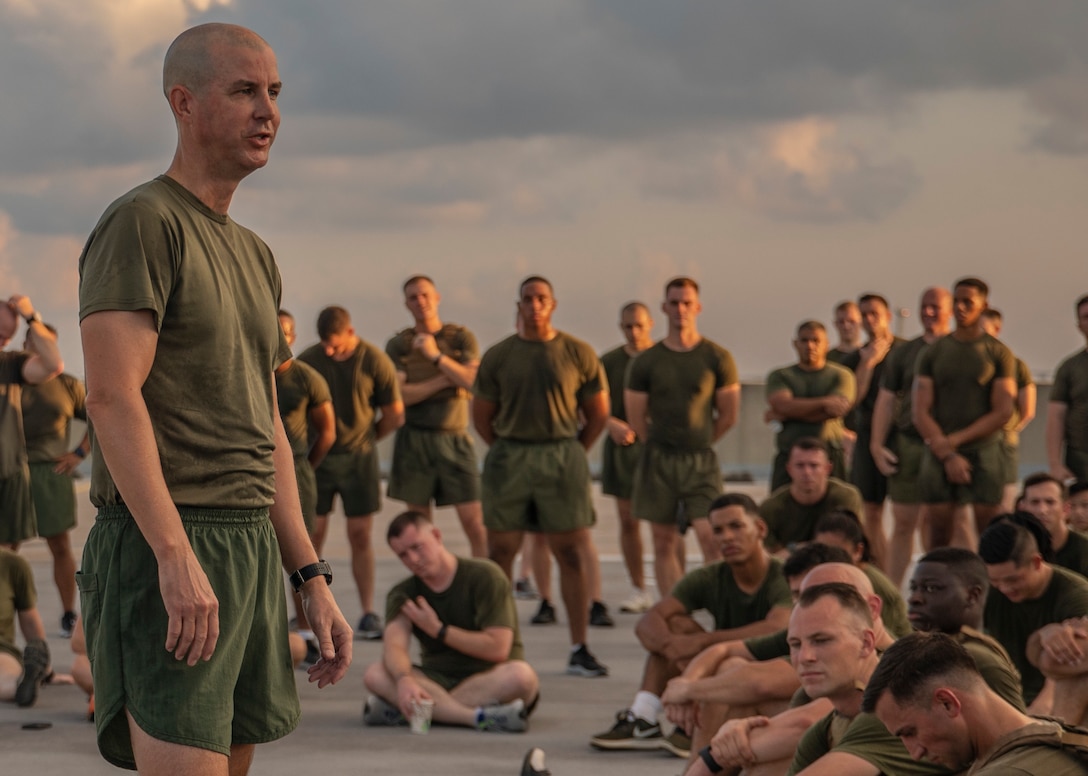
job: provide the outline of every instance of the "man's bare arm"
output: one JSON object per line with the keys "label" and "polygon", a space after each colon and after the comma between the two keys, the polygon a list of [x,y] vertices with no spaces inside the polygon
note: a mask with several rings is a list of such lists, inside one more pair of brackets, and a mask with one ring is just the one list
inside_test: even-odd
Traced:
{"label": "man's bare arm", "polygon": [[849,411],[853,404],[853,399],[840,394],[811,398],[796,398],[789,390],[775,392],[766,398],[773,412],[781,418],[806,422],[820,422],[843,416]]}
{"label": "man's bare arm", "polygon": [[716,416],[714,420],[713,441],[717,441],[735,425],[739,416],[740,398],[740,383],[736,383],[720,388],[715,393],[715,404]]}
{"label": "man's bare arm", "polygon": [[477,432],[484,442],[490,446],[494,443],[496,437],[492,423],[494,418],[498,411],[498,405],[494,402],[476,397],[472,403],[472,413],[474,426]]}
{"label": "man's bare arm", "polygon": [[898,458],[887,446],[887,439],[892,426],[892,420],[896,398],[895,393],[880,387],[875,403],[871,423],[871,430],[870,453],[876,465],[882,474],[889,476],[897,471]]}
{"label": "man's bare arm", "polygon": [[402,397],[405,406],[412,406],[426,400],[436,393],[452,386],[453,382],[444,374],[436,375],[426,380],[414,382],[408,382],[406,373],[398,370],[396,374]]}
{"label": "man's bare arm", "polygon": [[880,770],[871,763],[855,755],[845,752],[839,752],[832,750],[815,761],[796,775],[799,776],[879,776]]}
{"label": "man's bare arm", "polygon": [[1021,433],[1031,422],[1035,418],[1037,409],[1037,388],[1034,383],[1030,383],[1017,391],[1016,399],[1016,407],[1020,418],[1015,430]]}
{"label": "man's bare arm", "polygon": [[405,406],[403,401],[398,400],[380,407],[380,417],[376,426],[376,438],[380,440],[405,424]]}
{"label": "man's bare arm", "polygon": [[579,433],[578,440],[587,451],[591,447],[603,430],[609,417],[609,397],[607,391],[600,391],[583,400],[580,406],[584,419],[584,423]]}
{"label": "man's bare arm", "polygon": [[325,457],[335,442],[336,437],[335,416],[332,401],[326,401],[310,407],[308,414],[309,423],[317,432],[313,443],[310,448],[307,459],[310,466],[315,469]]}
{"label": "man's bare arm", "polygon": [[627,421],[640,440],[646,441],[648,437],[649,418],[648,407],[648,393],[628,389],[624,389],[624,404]]}
{"label": "man's bare arm", "polygon": [[1046,427],[1046,448],[1049,472],[1063,482],[1074,477],[1073,473],[1064,465],[1062,454],[1065,432],[1065,421],[1069,405],[1063,402],[1050,401],[1047,408]]}
{"label": "man's bare arm", "polygon": [[968,443],[985,437],[1001,429],[1012,415],[1015,400],[1016,390],[1015,381],[1011,378],[995,379],[991,391],[991,411],[977,419],[967,427],[946,435],[949,442],[956,448]]}

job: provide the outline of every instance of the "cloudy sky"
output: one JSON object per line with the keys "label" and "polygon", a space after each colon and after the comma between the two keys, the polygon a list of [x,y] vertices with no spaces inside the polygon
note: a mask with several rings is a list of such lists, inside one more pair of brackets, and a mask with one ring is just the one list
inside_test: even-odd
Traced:
{"label": "cloudy sky", "polygon": [[333,302],[350,308],[362,336],[380,343],[409,320],[399,294],[400,281],[417,271],[434,276],[443,294],[443,317],[469,324],[485,346],[510,332],[517,282],[528,273],[546,274],[557,288],[557,324],[603,349],[618,341],[617,308],[630,298],[659,302],[663,281],[676,274],[693,274],[703,285],[702,331],[732,349],[743,377],[757,377],[790,358],[791,329],[804,317],[828,320],[835,302],[873,289],[910,311],[902,333],[915,335],[917,297],[924,286],[975,273],[992,284],[991,302],[1007,316],[1005,338],[1035,371],[1045,374],[1082,343],[1073,326],[1073,301],[1088,290],[1088,46],[1088,5],[1081,0],[888,2],[857,0],[727,2],[638,0],[308,0],[0,0],[0,296],[26,292],[59,327],[70,371],[82,372],[76,316],[78,254],[86,235],[111,199],[166,168],[174,145],[172,121],[160,88],[162,54],[177,32],[197,22],[232,21],[254,28],[276,48],[283,82],[282,125],[270,165],[243,182],[231,214],[263,236],[277,253],[285,282],[284,304],[299,316],[303,341],[319,308]]}

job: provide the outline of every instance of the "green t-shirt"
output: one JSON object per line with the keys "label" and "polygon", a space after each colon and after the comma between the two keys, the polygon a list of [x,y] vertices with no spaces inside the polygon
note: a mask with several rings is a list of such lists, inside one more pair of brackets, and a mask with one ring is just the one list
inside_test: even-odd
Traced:
{"label": "green t-shirt", "polygon": [[1063,437],[1067,447],[1088,456],[1088,350],[1082,350],[1067,358],[1059,365],[1054,378],[1049,401],[1067,404]]}
{"label": "green t-shirt", "polygon": [[999,590],[991,588],[987,597],[984,614],[985,630],[1004,646],[1021,675],[1025,701],[1030,705],[1042,688],[1044,681],[1042,673],[1027,660],[1026,645],[1031,634],[1048,624],[1088,615],[1088,580],[1075,573],[1054,565],[1052,579],[1040,598],[1013,603]]}
{"label": "green t-shirt", "polygon": [[728,350],[705,338],[691,350],[682,352],[672,350],[661,341],[642,353],[629,366],[625,389],[647,394],[649,419],[648,440],[667,448],[689,451],[709,448],[713,442],[715,395],[717,390],[737,384],[739,380],[734,360]]}
{"label": "green t-shirt", "polygon": [[16,618],[18,613],[33,608],[36,604],[36,591],[32,571],[28,562],[21,556],[7,549],[0,547],[0,647],[7,647],[8,651],[17,652],[16,639]]}
{"label": "green t-shirt", "polygon": [[851,413],[852,423],[852,428],[861,431],[868,432],[872,424],[872,416],[884,371],[895,352],[908,344],[907,340],[895,336],[888,352],[882,360],[873,367],[867,392],[864,396],[858,397],[858,401]]}
{"label": "green t-shirt", "polygon": [[817,521],[824,513],[839,508],[848,509],[858,515],[864,514],[860,491],[854,486],[831,476],[828,481],[827,494],[819,501],[810,505],[803,505],[797,502],[790,492],[789,484],[780,487],[760,504],[760,515],[769,528],[764,544],[770,551],[775,552],[788,545],[810,541]]}
{"label": "green t-shirt", "polygon": [[[977,339],[970,342],[961,342],[952,335],[942,337],[920,354],[916,368],[916,376],[931,378],[933,385],[932,416],[945,434],[964,429],[991,410],[991,394],[995,379],[1016,379],[1015,357],[1004,344],[985,333]],[[985,437],[960,446],[962,450],[972,450],[1001,439],[1002,430],[998,429]]]}
{"label": "green t-shirt", "polygon": [[788,658],[790,654],[788,639],[788,628],[773,633],[744,640],[743,644],[752,655],[754,660],[763,661],[784,657]]}
{"label": "green t-shirt", "polygon": [[[823,368],[813,371],[805,370],[796,364],[774,370],[768,376],[764,393],[768,397],[778,392],[787,391],[795,398],[806,399],[838,395],[854,401],[856,393],[856,383],[853,373],[848,369],[836,363],[827,363]],[[803,437],[815,437],[840,446],[845,436],[844,419],[840,417],[818,422],[789,419],[782,421],[782,429],[776,436],[777,449],[782,452],[789,450],[793,443]]]}
{"label": "green t-shirt", "polygon": [[1088,578],[1088,537],[1074,531],[1070,531],[1066,542],[1060,550],[1055,551],[1055,563],[1060,566],[1073,571]]}
{"label": "green t-shirt", "polygon": [[69,451],[69,434],[72,420],[77,418],[86,422],[86,390],[81,380],[65,373],[40,384],[24,386],[22,392],[22,415],[28,460],[33,463],[55,461]]}
{"label": "green t-shirt", "polygon": [[1013,664],[1007,652],[997,640],[965,625],[955,637],[973,659],[980,674],[989,687],[1011,705],[1021,711],[1025,710],[1020,674]]}
{"label": "green t-shirt", "polygon": [[22,376],[23,366],[29,357],[29,353],[18,351],[0,351],[0,479],[5,479],[18,473],[27,461],[21,411],[21,393],[25,387]]}
{"label": "green t-shirt", "polygon": [[[211,209],[169,177],[160,176],[126,194],[109,206],[92,232],[80,258],[80,319],[101,311],[151,311],[158,334],[155,358],[141,391],[154,429],[163,474],[175,505],[248,510],[270,506],[274,498],[273,370],[291,355],[276,318],[282,283],[271,250],[256,234]],[[122,502],[95,438],[90,500],[98,507]]]}
{"label": "green t-shirt", "polygon": [[336,421],[336,440],[329,453],[367,452],[376,442],[376,418],[378,409],[400,400],[400,393],[392,361],[380,349],[361,339],[355,351],[346,360],[338,361],[328,356],[321,344],[311,346],[298,356],[299,360],[313,367],[326,382],[332,399]]}
{"label": "green t-shirt", "polygon": [[779,559],[772,558],[766,575],[760,587],[753,593],[747,593],[740,589],[734,578],[732,569],[728,563],[719,561],[689,572],[674,586],[671,595],[679,601],[689,613],[704,609],[713,617],[715,630],[726,630],[740,627],[764,620],[772,608],[781,607],[789,610],[792,606],[792,599]]}
{"label": "green t-shirt", "polygon": [[[1061,725],[1055,720],[1037,719],[1033,723],[1017,729],[1002,737],[974,763],[967,776],[1084,776],[1088,771],[1088,756],[1062,747]],[[1082,728],[1075,731],[1083,735],[1086,731]]]}
{"label": "green t-shirt", "polygon": [[[407,406],[405,418],[406,426],[417,429],[447,431],[466,431],[468,424],[468,393],[457,386],[451,386],[435,393],[423,401]],[[414,328],[406,328],[395,335],[386,343],[386,353],[392,361],[396,370],[405,374],[407,383],[421,382],[436,377],[441,370],[412,346],[417,333]],[[434,336],[440,353],[463,365],[479,361],[479,348],[475,337],[466,327],[446,323]]]}
{"label": "green t-shirt", "polygon": [[295,457],[308,455],[309,450],[309,414],[311,409],[331,400],[329,389],[324,379],[308,364],[292,359],[289,366],[285,371],[276,373],[278,407],[292,452]]}
{"label": "green t-shirt", "polygon": [[626,372],[631,361],[636,357],[627,353],[624,346],[620,346],[609,351],[600,356],[600,361],[604,370],[610,389],[610,416],[626,421],[626,413],[624,397],[624,392],[626,384]]}
{"label": "green t-shirt", "polygon": [[913,760],[900,739],[890,733],[875,715],[863,713],[849,719],[833,711],[808,729],[800,739],[793,762],[787,772],[787,776],[799,773],[824,755],[832,751],[849,754],[865,761],[887,776],[906,776],[953,773],[944,767],[925,761]]}
{"label": "green t-shirt", "polygon": [[909,634],[912,630],[908,617],[907,606],[899,590],[881,570],[871,563],[866,563],[860,567],[871,582],[874,592],[880,597],[883,603],[881,618],[887,631],[896,638]]}
{"label": "green t-shirt", "polygon": [[527,442],[542,442],[576,438],[579,429],[578,410],[583,402],[608,388],[607,378],[596,354],[588,344],[563,332],[556,332],[556,336],[546,342],[530,341],[513,334],[487,350],[481,361],[473,389],[474,396],[498,405],[492,422],[496,437]]}
{"label": "green t-shirt", "polygon": [[[397,584],[388,594],[386,604],[386,621],[392,621],[398,616],[405,601],[423,596],[443,623],[466,630],[481,631],[491,627],[511,628],[514,636],[508,660],[525,659],[510,583],[499,567],[491,561],[483,559],[457,558],[458,565],[453,581],[445,591],[436,592],[427,587],[418,577],[412,576]],[[434,639],[413,626],[413,633],[420,642],[421,666],[448,676],[464,678],[492,668],[495,663],[468,656]]]}
{"label": "green t-shirt", "polygon": [[929,345],[924,338],[920,336],[891,351],[885,361],[881,376],[880,387],[895,394],[895,402],[893,414],[893,427],[899,433],[911,436],[917,439],[921,438],[913,424],[911,394],[915,370],[919,356]]}
{"label": "green t-shirt", "polygon": [[839,346],[829,350],[827,356],[827,361],[841,365],[852,371],[854,371],[860,360],[860,348],[848,351],[842,350]]}

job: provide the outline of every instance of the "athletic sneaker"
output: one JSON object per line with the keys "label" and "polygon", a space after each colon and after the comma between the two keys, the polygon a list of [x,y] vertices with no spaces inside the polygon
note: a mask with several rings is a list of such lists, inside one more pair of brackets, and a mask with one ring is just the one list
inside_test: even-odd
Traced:
{"label": "athletic sneaker", "polygon": [[656,750],[662,748],[664,740],[660,724],[656,722],[649,722],[636,716],[628,709],[618,713],[616,721],[611,729],[591,738],[590,743],[594,748],[609,750]]}
{"label": "athletic sneaker", "polygon": [[517,580],[515,584],[515,598],[523,600],[534,600],[540,596],[535,589],[531,579],[527,577],[522,577]]}
{"label": "athletic sneaker", "polygon": [[66,611],[62,616],[60,620],[60,636],[63,638],[71,638],[77,618],[76,612]]}
{"label": "athletic sneaker", "polygon": [[518,733],[526,731],[528,727],[526,710],[524,700],[517,699],[513,702],[482,707],[480,717],[477,721],[476,728],[481,731]]}
{"label": "athletic sneaker", "polygon": [[371,695],[365,703],[363,709],[363,723],[368,726],[399,726],[408,724],[406,719],[397,707],[387,702],[379,696]]}
{"label": "athletic sneaker", "polygon": [[530,621],[532,625],[553,624],[556,622],[556,613],[555,609],[547,599],[542,599],[537,613],[532,617]]}
{"label": "athletic sneaker", "polygon": [[367,640],[381,640],[383,631],[381,619],[375,612],[368,612],[363,615],[358,624],[356,631],[356,638]]}
{"label": "athletic sneaker", "polygon": [[598,601],[594,601],[591,605],[589,615],[589,625],[597,627],[614,627],[615,623],[609,613],[606,605],[602,602]]}
{"label": "athletic sneaker", "polygon": [[23,651],[23,672],[16,689],[15,698],[18,706],[23,707],[32,706],[36,701],[39,687],[44,681],[47,675],[50,662],[50,655],[48,644],[41,638],[28,641]]}
{"label": "athletic sneaker", "polygon": [[623,601],[620,606],[620,613],[645,613],[655,604],[652,596],[648,591],[636,588],[633,588],[632,595]]}
{"label": "athletic sneaker", "polygon": [[691,743],[691,739],[681,728],[677,727],[662,741],[662,748],[670,752],[677,757],[684,759],[690,758]]}
{"label": "athletic sneaker", "polygon": [[578,650],[571,653],[566,673],[584,677],[600,677],[609,675],[607,667],[600,663],[589,651],[587,647],[583,644]]}
{"label": "athletic sneaker", "polygon": [[527,752],[524,758],[520,776],[551,776],[551,772],[545,766],[545,754],[543,750],[537,747],[533,747]]}

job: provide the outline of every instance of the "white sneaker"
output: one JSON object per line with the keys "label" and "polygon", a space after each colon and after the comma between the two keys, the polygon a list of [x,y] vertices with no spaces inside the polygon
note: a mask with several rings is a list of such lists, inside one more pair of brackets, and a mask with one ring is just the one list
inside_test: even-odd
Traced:
{"label": "white sneaker", "polygon": [[629,597],[620,604],[620,612],[625,613],[643,613],[649,610],[654,604],[654,600],[652,595],[648,591],[635,588],[631,596]]}

